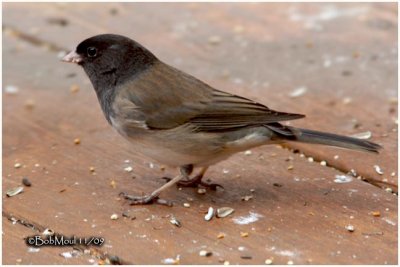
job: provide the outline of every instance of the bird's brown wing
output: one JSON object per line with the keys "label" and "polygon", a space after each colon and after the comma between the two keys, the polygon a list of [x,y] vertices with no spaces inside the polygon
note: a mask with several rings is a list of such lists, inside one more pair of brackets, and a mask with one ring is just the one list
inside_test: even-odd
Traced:
{"label": "bird's brown wing", "polygon": [[302,118],[304,115],[280,112],[274,111],[263,105],[248,99],[214,89],[201,81],[189,75],[164,64],[159,65],[155,65],[152,70],[146,73],[134,80],[125,92],[123,98],[129,98],[135,106],[135,112],[140,112],[141,116],[149,129],[169,129],[181,126],[186,124],[193,127],[197,131],[209,132],[222,131],[228,131],[240,128],[267,124],[269,123]]}
{"label": "bird's brown wing", "polygon": [[214,89],[212,92],[212,99],[204,109],[198,114],[189,119],[188,123],[193,124],[198,131],[223,131],[232,130],[238,128],[253,126],[264,125],[270,123],[282,121],[298,119],[304,117],[304,115],[274,111],[263,105],[245,98],[220,91]]}

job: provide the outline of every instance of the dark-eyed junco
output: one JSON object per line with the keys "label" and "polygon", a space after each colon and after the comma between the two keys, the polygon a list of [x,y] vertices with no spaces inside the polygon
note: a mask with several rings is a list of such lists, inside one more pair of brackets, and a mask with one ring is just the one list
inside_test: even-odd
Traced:
{"label": "dark-eyed junco", "polygon": [[[165,204],[171,203],[158,197],[161,192],[176,183],[182,186],[195,186],[200,184],[207,186],[201,179],[209,166],[227,158],[233,154],[261,145],[281,143],[291,141],[326,145],[371,152],[378,152],[380,145],[370,142],[354,138],[282,125],[278,122],[303,118],[304,115],[274,111],[263,105],[248,99],[215,89],[190,75],[161,62],[148,50],[135,41],[123,36],[111,34],[105,34],[92,37],[81,42],[74,51],[64,57],[63,61],[76,63],[82,66],[92,83],[107,121],[123,136],[131,142],[135,150],[166,165],[180,167],[180,174],[147,196],[139,197],[122,194],[134,204],[146,204],[155,202]],[[190,179],[194,166],[201,168],[199,174]]]}

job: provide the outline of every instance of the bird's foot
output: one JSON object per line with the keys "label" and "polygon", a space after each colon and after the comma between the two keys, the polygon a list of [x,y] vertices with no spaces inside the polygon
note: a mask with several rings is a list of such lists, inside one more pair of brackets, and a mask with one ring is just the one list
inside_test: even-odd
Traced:
{"label": "bird's foot", "polygon": [[[225,188],[221,185],[216,183],[209,183],[202,181],[201,177],[196,176],[196,177],[193,178],[188,180],[183,180],[179,181],[176,185],[179,187],[188,187],[195,188],[202,187],[210,189],[216,191],[219,186],[222,190],[223,189]],[[168,177],[166,177],[161,178],[165,180],[168,182],[172,179]]]}
{"label": "bird's foot", "polygon": [[168,206],[170,207],[174,205],[173,204],[171,201],[159,198],[159,196],[158,195],[138,196],[133,196],[128,194],[124,192],[121,192],[119,195],[130,201],[130,205],[139,205],[154,204],[158,204]]}

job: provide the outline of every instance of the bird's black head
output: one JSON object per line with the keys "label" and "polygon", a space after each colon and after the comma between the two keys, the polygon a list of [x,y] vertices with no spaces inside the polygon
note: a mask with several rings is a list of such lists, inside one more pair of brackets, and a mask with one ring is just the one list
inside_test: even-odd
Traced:
{"label": "bird's black head", "polygon": [[83,41],[77,46],[76,50],[70,53],[63,58],[64,61],[76,63],[82,66],[89,77],[96,91],[113,88],[117,85],[133,77],[155,63],[157,59],[152,53],[138,43],[124,36],[112,34],[102,34],[87,39]]}

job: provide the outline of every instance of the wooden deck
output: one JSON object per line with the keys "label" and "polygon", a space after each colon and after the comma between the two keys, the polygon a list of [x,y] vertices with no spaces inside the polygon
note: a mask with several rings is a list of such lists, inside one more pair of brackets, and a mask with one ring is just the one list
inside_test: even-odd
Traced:
{"label": "wooden deck", "polygon": [[[5,3],[3,7],[3,247],[3,264],[102,264],[113,262],[136,264],[264,264],[267,259],[276,264],[397,264],[398,234],[397,194],[397,169],[397,4],[391,4],[260,4],[141,3],[85,4],[61,4]],[[265,146],[235,156],[210,168],[207,177],[224,186],[225,190],[200,195],[193,189],[170,189],[162,196],[177,202],[172,208],[157,206],[130,206],[118,197],[120,191],[135,193],[148,192],[163,184],[162,176],[173,176],[177,170],[168,169],[132,150],[129,144],[108,126],[102,114],[92,87],[81,68],[58,61],[60,51],[73,49],[84,38],[106,32],[125,34],[145,45],[162,60],[203,80],[217,88],[254,99],[276,110],[306,114],[306,119],[295,121],[293,125],[350,135],[371,131],[371,140],[384,146],[381,154],[375,155],[318,146],[289,144],[288,148]],[[93,236],[106,238],[104,246],[42,247],[35,251],[26,246],[23,238],[42,233],[47,227],[64,236],[88,237]],[[209,207],[231,207],[236,211],[228,217],[205,221],[204,216]],[[7,190],[20,185],[23,177],[28,177],[32,185],[16,196],[6,197]],[[360,176],[347,183],[335,183],[335,175],[345,175],[352,170]],[[179,227],[170,223],[173,216],[183,224]],[[290,97],[303,86],[305,91],[297,97]],[[206,257],[198,255],[202,249],[213,253]],[[18,93],[6,93],[16,85]],[[241,201],[243,196],[254,196],[249,201]],[[118,214],[118,220],[110,220],[113,214]],[[124,171],[127,166],[134,168],[132,172]],[[383,174],[377,173],[375,165],[379,166]],[[73,143],[76,138],[80,139],[80,145]],[[353,232],[346,230],[350,226],[355,227]],[[123,213],[135,219],[124,217]]]}

